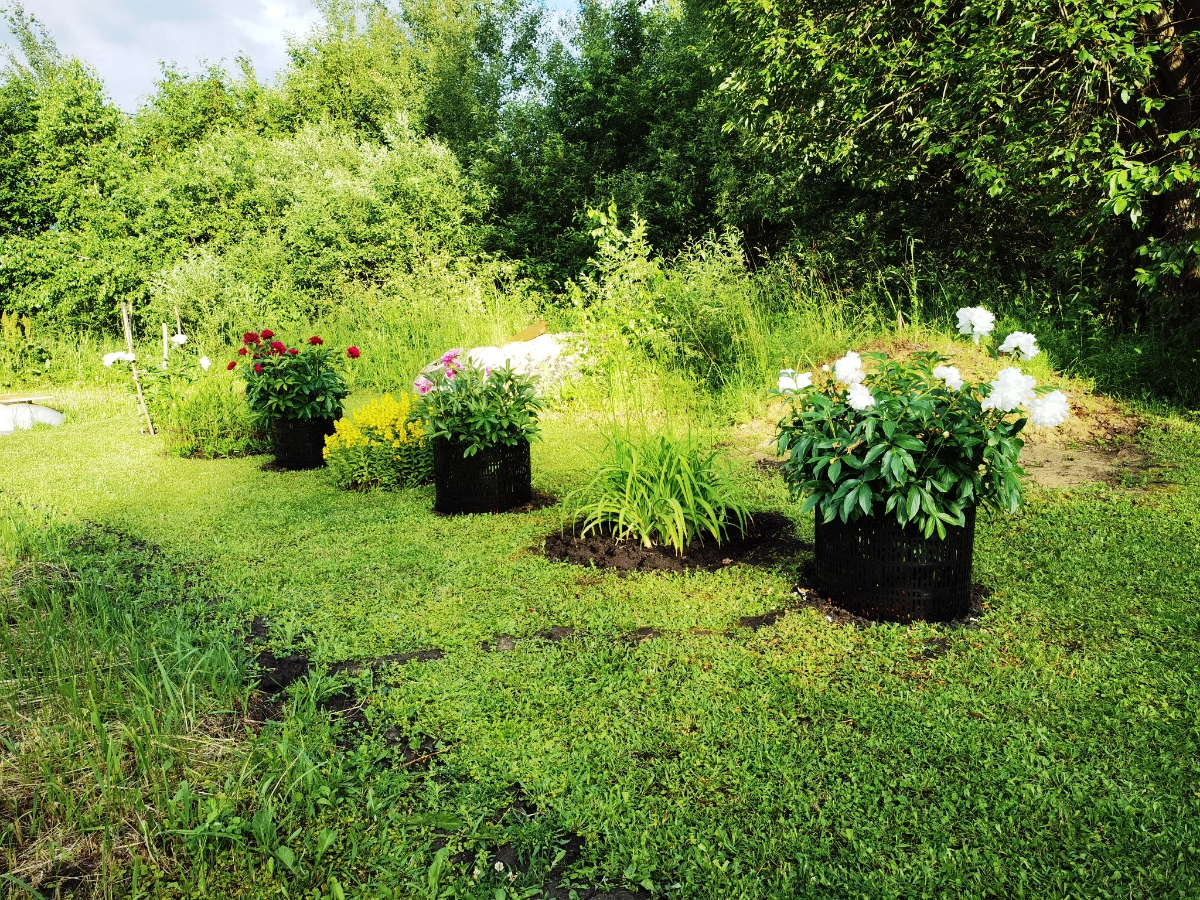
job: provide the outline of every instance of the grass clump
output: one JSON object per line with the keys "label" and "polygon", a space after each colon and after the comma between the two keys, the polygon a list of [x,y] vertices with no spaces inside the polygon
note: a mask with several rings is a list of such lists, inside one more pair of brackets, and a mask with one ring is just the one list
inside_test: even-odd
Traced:
{"label": "grass clump", "polygon": [[411,487],[428,482],[432,476],[433,465],[431,448],[423,433],[421,423],[413,418],[413,394],[401,393],[398,399],[389,394],[371,401],[350,415],[336,422],[335,433],[327,437],[324,455],[331,475],[338,486],[345,489],[363,489],[379,487]]}
{"label": "grass clump", "polygon": [[566,509],[579,523],[582,535],[609,528],[617,541],[632,539],[649,548],[656,543],[670,546],[680,555],[695,541],[710,537],[720,544],[732,529],[742,532],[749,517],[745,503],[729,473],[720,465],[718,454],[693,435],[681,439],[658,433],[638,440],[622,435],[612,437],[608,457],[587,486],[567,497]]}

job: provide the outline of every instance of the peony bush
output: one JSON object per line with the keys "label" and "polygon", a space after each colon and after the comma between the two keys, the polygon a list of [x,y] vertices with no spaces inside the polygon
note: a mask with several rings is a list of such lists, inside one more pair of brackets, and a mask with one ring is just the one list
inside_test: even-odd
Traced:
{"label": "peony bush", "polygon": [[[782,370],[775,393],[785,398],[789,407],[778,427],[778,453],[786,457],[782,472],[792,492],[805,497],[804,511],[816,511],[826,523],[836,518],[848,523],[861,516],[892,515],[901,526],[913,523],[927,537],[964,524],[967,509],[979,505],[1015,512],[1023,500],[1018,459],[1024,441],[1018,436],[1028,424],[1053,429],[1070,416],[1069,399],[1058,390],[1042,386],[1016,366],[1005,367],[992,382],[970,383],[937,352],[922,352],[900,362],[883,354],[850,352],[834,363],[832,372],[813,373]],[[978,343],[993,331],[996,318],[983,308],[958,310],[958,331]],[[1013,331],[996,350],[1029,361],[1040,353],[1033,334]]]}

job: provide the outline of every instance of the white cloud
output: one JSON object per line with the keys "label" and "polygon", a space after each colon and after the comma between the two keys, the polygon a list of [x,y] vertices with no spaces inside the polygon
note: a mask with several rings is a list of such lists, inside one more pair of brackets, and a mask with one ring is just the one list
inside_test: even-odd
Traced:
{"label": "white cloud", "polygon": [[[203,62],[232,64],[239,52],[250,56],[261,79],[270,79],[286,61],[286,35],[303,35],[320,17],[309,0],[80,0],[27,0],[27,9],[47,27],[62,52],[90,63],[99,72],[116,104],[131,112],[153,89],[160,72],[160,61],[172,62],[185,69],[196,70]],[[11,36],[0,30],[0,43],[12,44]]]}

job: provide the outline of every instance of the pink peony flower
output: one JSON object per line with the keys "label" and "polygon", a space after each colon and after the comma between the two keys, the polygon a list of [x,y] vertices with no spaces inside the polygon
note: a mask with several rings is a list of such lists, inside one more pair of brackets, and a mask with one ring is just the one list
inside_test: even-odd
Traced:
{"label": "pink peony flower", "polygon": [[455,363],[456,359],[463,353],[463,348],[457,348],[446,352],[441,358],[440,361],[443,365],[449,366]]}
{"label": "pink peony flower", "polygon": [[433,382],[424,375],[420,375],[414,382],[413,386],[415,391],[422,396],[426,395],[432,390],[434,386]]}

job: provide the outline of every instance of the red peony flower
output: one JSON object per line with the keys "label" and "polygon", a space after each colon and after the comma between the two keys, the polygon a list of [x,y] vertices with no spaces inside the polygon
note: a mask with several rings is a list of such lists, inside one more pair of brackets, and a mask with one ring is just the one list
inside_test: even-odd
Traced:
{"label": "red peony flower", "polygon": [[254,369],[256,373],[261,374],[263,370],[263,367],[261,363],[255,365]]}
{"label": "red peony flower", "polygon": [[310,345],[314,346],[318,346],[324,344],[323,339],[318,336],[311,336],[308,341]]}
{"label": "red peony flower", "polygon": [[238,355],[242,355],[243,356],[247,354],[247,350],[246,347],[242,347],[244,348],[239,348],[238,353]]}
{"label": "red peony flower", "polygon": [[280,341],[274,341],[270,344],[270,348],[278,353],[282,353],[286,350],[286,346]]}
{"label": "red peony flower", "polygon": [[237,364],[236,360],[229,362],[227,369],[231,371],[235,368]]}
{"label": "red peony flower", "polygon": [[287,351],[289,355],[294,356],[298,355],[299,351],[295,348],[291,348]]}
{"label": "red peony flower", "polygon": [[259,334],[254,332],[247,332],[244,336],[244,344],[258,343],[260,339]]}
{"label": "red peony flower", "polygon": [[265,340],[274,337],[274,332],[268,329],[263,329],[261,333],[261,337]]}
{"label": "red peony flower", "polygon": [[356,359],[360,357],[361,351],[356,346],[352,346],[348,348],[347,353],[348,357],[352,359]]}

